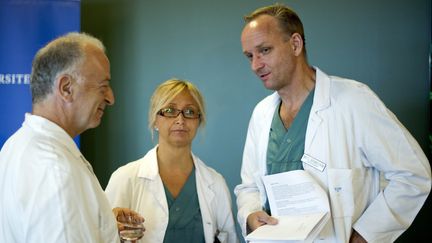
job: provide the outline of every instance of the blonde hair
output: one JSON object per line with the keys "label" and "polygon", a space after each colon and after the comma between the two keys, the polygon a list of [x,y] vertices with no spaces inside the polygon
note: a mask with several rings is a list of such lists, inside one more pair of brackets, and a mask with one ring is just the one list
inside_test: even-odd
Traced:
{"label": "blonde hair", "polygon": [[202,127],[205,125],[206,119],[206,114],[204,100],[201,93],[195,85],[190,82],[183,80],[173,78],[166,81],[159,85],[154,92],[151,98],[150,103],[148,118],[148,126],[150,131],[153,139],[153,130],[155,125],[157,114],[165,105],[171,101],[180,93],[184,90],[190,91],[189,92],[197,104],[200,114],[200,122],[199,126]]}

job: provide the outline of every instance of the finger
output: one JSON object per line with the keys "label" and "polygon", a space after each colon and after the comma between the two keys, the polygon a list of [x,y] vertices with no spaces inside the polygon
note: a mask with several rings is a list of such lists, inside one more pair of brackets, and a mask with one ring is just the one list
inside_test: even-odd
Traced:
{"label": "finger", "polygon": [[117,221],[119,221],[123,222],[127,221],[127,216],[124,211],[124,209],[119,209],[118,212],[117,217]]}
{"label": "finger", "polygon": [[144,218],[138,213],[132,210],[130,210],[128,209],[129,216],[131,220],[135,223],[142,223],[144,222]]}
{"label": "finger", "polygon": [[266,215],[259,217],[259,219],[258,220],[264,224],[274,225],[278,223],[278,220],[275,218],[268,215]]}
{"label": "finger", "polygon": [[270,216],[267,221],[267,224],[274,225],[276,225],[278,223],[278,219],[275,218]]}
{"label": "finger", "polygon": [[119,231],[120,231],[125,229],[124,225],[118,222],[117,223],[117,227]]}

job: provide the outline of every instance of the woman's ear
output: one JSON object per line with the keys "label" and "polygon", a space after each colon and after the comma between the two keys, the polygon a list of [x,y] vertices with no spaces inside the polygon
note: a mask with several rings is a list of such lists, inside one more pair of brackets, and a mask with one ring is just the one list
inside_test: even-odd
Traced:
{"label": "woman's ear", "polygon": [[158,132],[159,131],[159,127],[157,119],[157,116],[156,118],[153,125],[154,130]]}
{"label": "woman's ear", "polygon": [[67,102],[69,102],[73,101],[73,83],[76,81],[71,77],[73,76],[69,75],[65,74],[66,75],[60,75],[57,80],[57,84],[56,87],[57,91],[62,99]]}

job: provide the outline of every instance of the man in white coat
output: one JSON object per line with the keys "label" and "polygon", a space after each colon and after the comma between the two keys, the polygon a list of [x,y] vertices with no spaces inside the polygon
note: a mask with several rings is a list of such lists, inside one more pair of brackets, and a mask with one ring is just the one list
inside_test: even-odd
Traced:
{"label": "man in white coat", "polygon": [[112,210],[90,164],[80,152],[73,138],[88,129],[96,127],[100,124],[105,108],[114,103],[114,95],[110,85],[110,65],[103,45],[98,39],[82,33],[70,33],[54,40],[38,51],[33,61],[31,80],[32,104],[32,113],[27,113],[21,128],[7,140],[0,153],[0,242],[25,242],[29,243],[52,242],[100,243],[105,242],[120,242],[115,216],[121,221],[126,221],[128,216],[132,216],[135,221],[142,222],[142,217],[130,210],[117,208]]}
{"label": "man in white coat", "polygon": [[266,194],[260,176],[293,170],[302,169],[308,172],[327,192],[331,209],[331,219],[315,241],[320,242],[393,242],[408,228],[423,205],[431,189],[431,169],[427,159],[417,142],[375,94],[365,85],[355,81],[328,75],[307,63],[303,26],[297,14],[285,6],[278,4],[258,9],[245,17],[246,23],[241,35],[241,41],[243,52],[250,62],[252,70],[262,81],[265,88],[276,91],[258,103],[253,112],[249,125],[244,150],[241,173],[242,183],[235,188],[238,208],[238,220],[244,236],[264,224],[277,224],[277,220],[270,216]]}

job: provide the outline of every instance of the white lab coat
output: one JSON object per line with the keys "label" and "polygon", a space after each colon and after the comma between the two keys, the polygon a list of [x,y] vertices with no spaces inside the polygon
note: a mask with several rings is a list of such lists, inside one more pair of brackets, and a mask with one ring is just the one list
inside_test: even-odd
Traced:
{"label": "white lab coat", "polygon": [[50,242],[87,243],[107,243],[120,242],[118,236],[117,225],[109,203],[90,165],[85,159],[70,136],[60,127],[54,123],[42,117],[26,114],[23,125],[5,144],[0,153],[0,242],[5,243],[21,242],[32,243]]}
{"label": "white lab coat", "polygon": [[[145,220],[144,225],[146,229],[144,236],[139,242],[156,243],[163,241],[168,222],[169,210],[162,181],[159,174],[157,159],[157,146],[151,150],[142,158],[119,168],[112,175],[105,191],[109,201],[113,207],[125,207],[133,209],[142,215]],[[219,232],[218,238],[223,242],[232,243],[238,242],[232,210],[230,193],[223,177],[213,169],[205,165],[199,158],[192,154],[195,167],[197,191],[203,222],[205,241],[208,243],[213,243],[215,235]]]}
{"label": "white lab coat", "polygon": [[[355,81],[327,75],[316,67],[316,82],[314,99],[309,118],[305,141],[305,153],[318,163],[307,163],[303,160],[303,166],[328,193],[331,207],[332,219],[315,242],[348,242],[353,227],[369,242],[392,242],[409,227],[429,194],[431,186],[431,170],[428,160],[418,144],[398,120],[366,85]],[[255,211],[261,210],[267,197],[260,177],[266,174],[266,156],[270,126],[275,109],[281,100],[276,92],[264,99],[255,107],[249,125],[244,151],[241,173],[242,183],[235,188],[238,207],[238,219],[244,235],[247,215]],[[386,179],[384,185],[381,175]]]}

